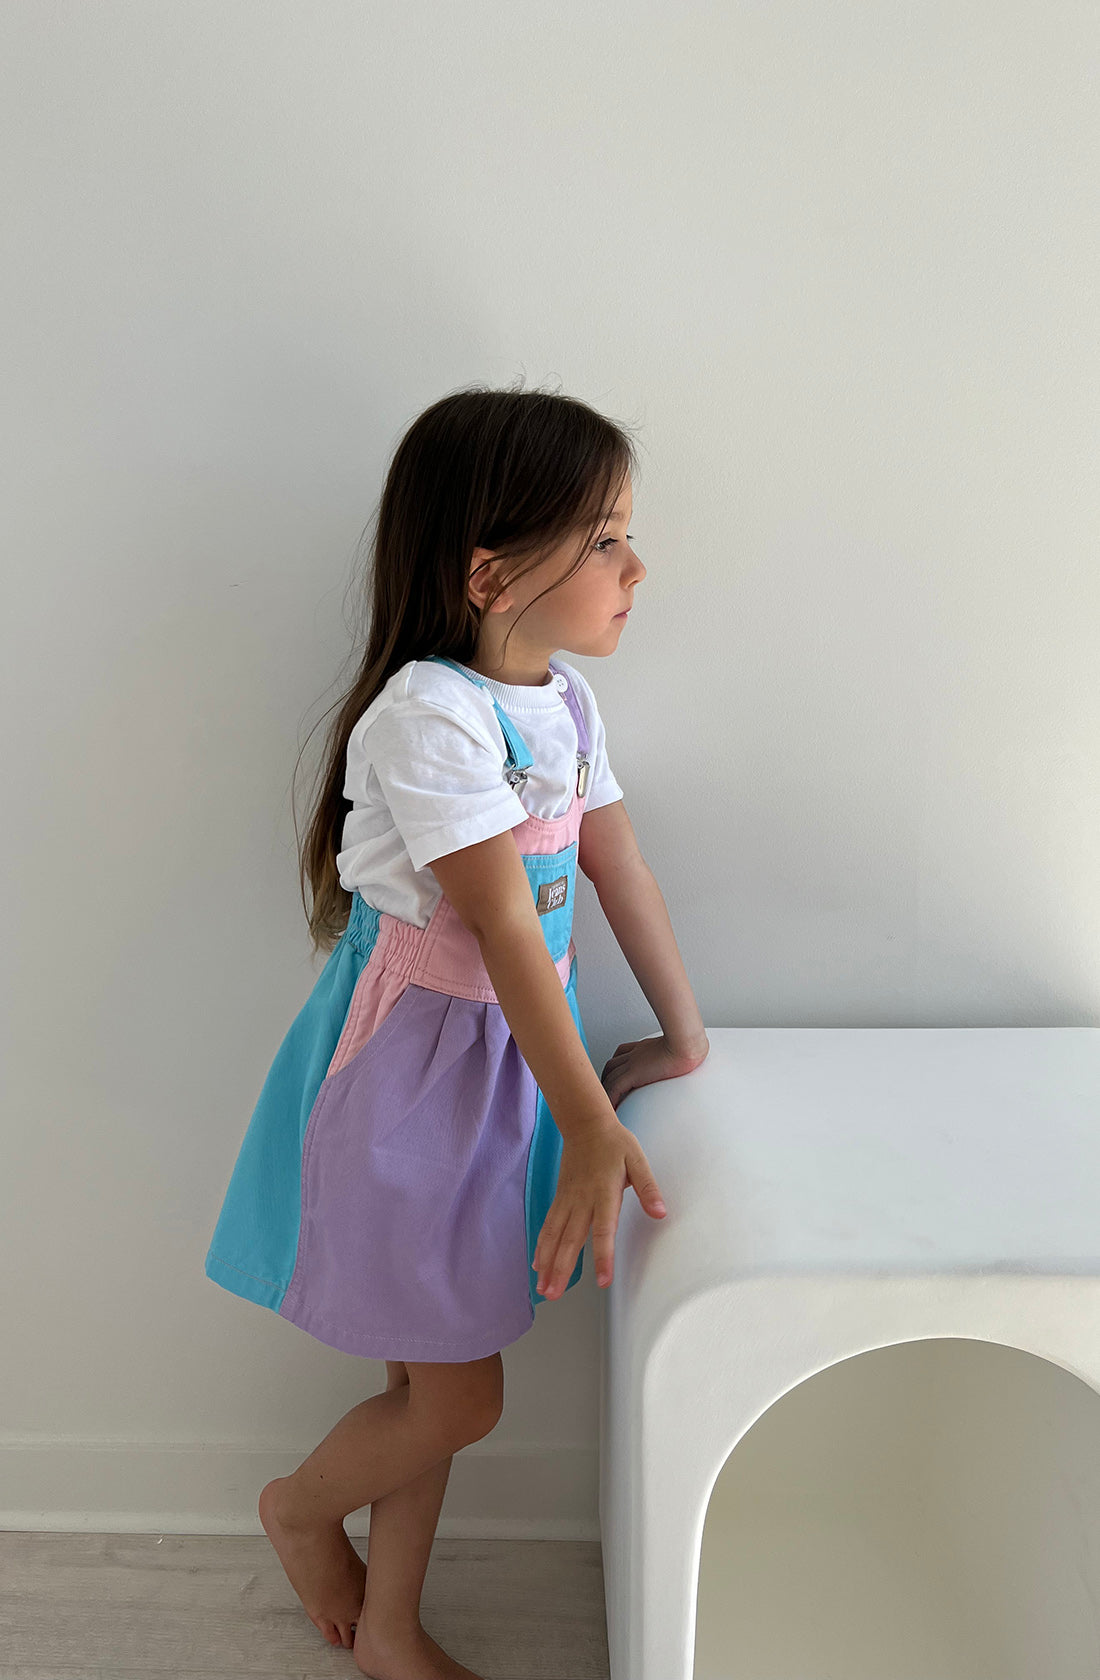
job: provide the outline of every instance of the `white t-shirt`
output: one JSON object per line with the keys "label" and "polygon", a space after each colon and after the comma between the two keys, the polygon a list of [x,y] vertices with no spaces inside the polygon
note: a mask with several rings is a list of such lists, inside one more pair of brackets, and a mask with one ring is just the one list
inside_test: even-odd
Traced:
{"label": "white t-shirt", "polygon": [[[345,819],[337,861],[340,883],[348,892],[358,888],[371,906],[422,928],[426,927],[443,891],[428,864],[435,859],[515,827],[530,815],[551,818],[565,814],[576,787],[578,739],[573,718],[562,694],[566,674],[589,731],[590,780],[584,808],[592,809],[625,797],[607,762],[604,727],[590,685],[573,666],[556,656],[549,661],[551,676],[543,686],[509,685],[480,677],[486,688],[452,668],[429,660],[410,660],[393,674],[353,727],[348,742],[344,797],[354,802]],[[533,758],[520,797],[502,777],[508,749],[490,694],[514,722]]]}

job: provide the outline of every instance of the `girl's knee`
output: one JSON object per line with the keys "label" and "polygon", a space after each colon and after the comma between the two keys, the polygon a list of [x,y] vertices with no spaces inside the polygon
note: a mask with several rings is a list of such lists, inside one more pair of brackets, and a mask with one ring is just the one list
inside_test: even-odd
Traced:
{"label": "girl's knee", "polygon": [[502,1415],[504,1402],[503,1366],[498,1354],[496,1369],[490,1370],[484,1390],[479,1391],[473,1420],[478,1432],[472,1439],[481,1439],[495,1428]]}
{"label": "girl's knee", "polygon": [[484,1359],[466,1363],[415,1365],[409,1367],[410,1401],[424,1409],[437,1420],[442,1431],[459,1446],[471,1444],[489,1434],[500,1420],[504,1401],[503,1361],[499,1353]]}

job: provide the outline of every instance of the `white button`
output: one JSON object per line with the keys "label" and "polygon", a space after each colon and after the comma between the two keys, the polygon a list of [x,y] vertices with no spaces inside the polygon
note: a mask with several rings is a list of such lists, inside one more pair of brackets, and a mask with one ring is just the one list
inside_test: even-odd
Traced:
{"label": "white button", "polygon": [[559,691],[564,692],[568,686],[567,679],[563,674],[559,673],[555,675],[555,685]]}

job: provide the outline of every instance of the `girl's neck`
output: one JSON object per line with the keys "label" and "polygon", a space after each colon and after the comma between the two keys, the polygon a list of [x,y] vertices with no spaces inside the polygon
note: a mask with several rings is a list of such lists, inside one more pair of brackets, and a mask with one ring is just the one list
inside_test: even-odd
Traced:
{"label": "girl's neck", "polygon": [[545,671],[539,672],[534,662],[528,661],[525,666],[522,659],[509,661],[503,670],[487,668],[484,656],[476,655],[465,663],[467,668],[488,679],[511,687],[545,687],[553,682],[553,673],[547,664]]}

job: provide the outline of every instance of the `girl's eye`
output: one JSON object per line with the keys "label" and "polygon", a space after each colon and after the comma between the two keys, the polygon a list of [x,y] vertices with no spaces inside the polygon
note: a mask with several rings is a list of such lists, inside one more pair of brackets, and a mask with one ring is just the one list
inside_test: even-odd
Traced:
{"label": "girl's eye", "polygon": [[[608,546],[613,544],[618,540],[613,538],[606,538],[594,545],[594,552],[603,553]],[[626,538],[627,542],[633,542],[633,535],[628,533]]]}

